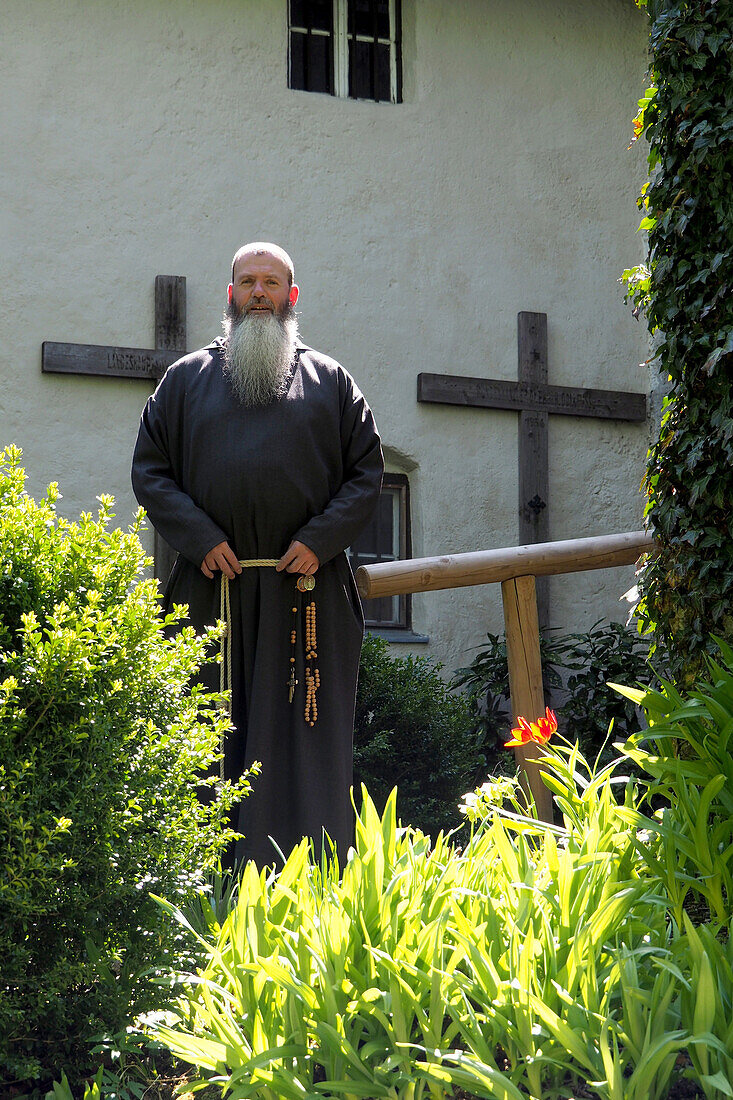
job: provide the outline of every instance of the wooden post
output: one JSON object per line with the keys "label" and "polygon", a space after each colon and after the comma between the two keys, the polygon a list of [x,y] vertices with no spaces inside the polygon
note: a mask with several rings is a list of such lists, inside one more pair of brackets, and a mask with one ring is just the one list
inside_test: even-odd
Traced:
{"label": "wooden post", "polygon": [[[518,478],[519,500],[519,545],[542,544],[550,541],[550,529],[548,512],[549,484],[548,411],[525,409],[519,413],[519,465]],[[519,312],[518,317],[518,382],[530,385],[546,385],[548,381],[548,364],[547,315],[542,313]],[[536,582],[537,613],[540,629],[545,632],[549,626],[549,577],[537,577]]]}
{"label": "wooden post", "polygon": [[[157,275],[155,281],[155,345],[157,350],[175,351],[185,355],[186,337],[186,278],[181,276],[165,276]],[[176,558],[176,551],[168,545],[159,533],[154,528],[154,563],[155,575],[159,581],[161,589],[165,588]]]}
{"label": "wooden post", "polygon": [[[544,715],[545,709],[543,690],[537,606],[534,575],[506,579],[501,583],[504,612],[512,712],[515,719],[520,715],[530,721]],[[542,820],[551,822],[553,815],[552,794],[542,781],[539,768],[540,749],[538,745],[531,744],[513,750],[535,800],[538,816]]]}

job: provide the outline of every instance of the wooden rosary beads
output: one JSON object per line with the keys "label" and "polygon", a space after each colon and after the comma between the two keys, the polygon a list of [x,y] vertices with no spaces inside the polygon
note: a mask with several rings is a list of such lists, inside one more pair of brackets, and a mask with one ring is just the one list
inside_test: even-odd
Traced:
{"label": "wooden rosary beads", "polygon": [[306,607],[305,614],[305,650],[306,662],[317,657],[316,646],[316,611],[315,602],[311,601]]}
{"label": "wooden rosary beads", "polygon": [[298,683],[295,674],[295,662],[296,664],[295,650],[297,635],[297,631],[296,627],[298,606],[293,606],[292,611],[294,618],[290,638],[291,645],[290,666],[289,691],[289,702],[292,704],[296,687]]}
{"label": "wooden rosary beads", "polygon": [[[304,717],[307,724],[312,727],[317,721],[318,713],[316,693],[320,685],[320,676],[318,668],[313,668],[311,662],[317,658],[316,608],[315,601],[311,600],[305,609],[305,673],[305,687],[306,691]],[[293,702],[295,691],[298,681],[295,676],[298,609],[301,603],[301,593],[312,591],[316,583],[312,576],[300,576],[296,583],[298,595],[297,604],[292,607],[293,623],[290,634],[291,652],[290,658],[289,703]]]}
{"label": "wooden rosary beads", "polygon": [[319,669],[311,667],[311,661],[317,658],[316,613],[315,601],[311,601],[305,608],[305,650],[306,666],[305,670],[306,698],[304,715],[306,723],[313,726],[317,720],[318,714],[317,708],[316,693],[320,683]]}

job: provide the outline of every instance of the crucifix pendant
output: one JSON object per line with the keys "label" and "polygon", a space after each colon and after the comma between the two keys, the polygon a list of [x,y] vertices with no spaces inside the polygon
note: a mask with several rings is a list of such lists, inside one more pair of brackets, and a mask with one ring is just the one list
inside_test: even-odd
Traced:
{"label": "crucifix pendant", "polygon": [[291,671],[289,683],[289,703],[292,703],[294,697],[295,689],[298,683],[298,681],[295,676],[295,672],[294,668],[291,668]]}

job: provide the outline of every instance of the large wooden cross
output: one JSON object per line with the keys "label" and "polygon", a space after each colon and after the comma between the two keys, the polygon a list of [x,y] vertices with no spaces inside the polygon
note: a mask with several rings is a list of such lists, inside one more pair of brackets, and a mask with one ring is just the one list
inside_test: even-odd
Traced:
{"label": "large wooden cross", "polygon": [[[548,414],[553,414],[644,422],[647,416],[646,394],[640,393],[548,385],[547,314],[521,311],[518,315],[518,380],[514,382],[502,380],[422,373],[418,374],[417,399],[422,402],[519,411],[518,447],[519,455],[519,543],[523,545],[549,541]],[[539,629],[546,629],[549,624],[549,604],[546,577],[537,583]]]}
{"label": "large wooden cross", "polygon": [[[186,279],[182,276],[169,276],[157,275],[155,281],[155,349],[147,349],[53,342],[45,340],[42,345],[42,372],[111,377],[141,380],[156,383],[168,367],[186,352]],[[155,574],[163,585],[167,580],[176,552],[154,531]]]}

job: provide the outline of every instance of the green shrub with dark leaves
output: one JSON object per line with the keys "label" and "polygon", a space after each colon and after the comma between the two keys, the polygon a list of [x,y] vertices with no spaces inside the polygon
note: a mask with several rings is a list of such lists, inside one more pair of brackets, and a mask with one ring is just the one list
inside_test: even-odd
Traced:
{"label": "green shrub with dark leaves", "polygon": [[[511,712],[505,639],[489,633],[469,666],[457,670],[450,684],[445,683],[436,664],[426,658],[391,658],[386,642],[367,635],[361,657],[354,741],[355,789],[363,782],[381,810],[392,787],[398,786],[398,811],[402,820],[433,835],[439,828],[453,828],[462,821],[456,810],[463,792],[490,774],[515,771],[514,755],[503,747],[515,716]],[[590,760],[604,749],[603,762],[613,755],[611,740],[625,740],[638,726],[638,713],[634,704],[607,685],[610,680],[631,684],[650,683],[654,677],[647,660],[648,644],[635,632],[620,623],[596,623],[588,632],[553,636],[541,640],[545,697],[557,710],[564,735],[577,739]],[[612,720],[614,724],[612,739],[607,736]]]}
{"label": "green shrub with dark leaves", "polygon": [[714,652],[713,635],[733,640],[733,386],[733,156],[733,81],[731,77],[731,51],[733,47],[733,2],[729,0],[637,0],[650,13],[651,86],[642,99],[634,131],[649,140],[649,179],[638,202],[645,215],[640,226],[649,232],[649,263],[623,273],[637,312],[644,310],[657,347],[655,357],[668,383],[659,437],[648,454],[646,520],[659,545],[659,555],[648,562],[641,578],[640,622],[668,650],[676,679],[688,688],[704,667],[704,654]]}
{"label": "green shrub with dark leaves", "polygon": [[465,701],[451,693],[440,673],[440,666],[427,658],[413,656],[392,658],[384,641],[368,635],[363,644],[357,694],[354,740],[354,775],[355,791],[364,783],[378,808],[382,809],[392,788],[398,786],[397,810],[401,819],[431,835],[458,826],[461,822],[458,805],[462,796],[484,773],[485,755],[473,729],[470,711]]}
{"label": "green shrub with dark leaves", "polygon": [[611,682],[647,685],[656,681],[658,676],[666,667],[662,650],[657,646],[654,663],[650,664],[648,640],[640,637],[632,628],[618,622],[597,621],[588,632],[573,633],[559,637],[556,643],[559,652],[567,696],[558,709],[563,727],[568,738],[577,738],[584,754],[593,759],[599,752],[604,763],[614,756],[613,742],[624,741],[637,730],[639,722],[639,708],[627,697],[620,696],[611,686]]}
{"label": "green shrub with dark leaves", "polygon": [[[513,718],[511,707],[506,642],[505,637],[488,632],[486,645],[479,647],[470,665],[456,670],[450,687],[461,691],[471,710],[475,738],[486,757],[491,771],[495,772],[503,761],[513,760],[513,754],[503,749]],[[563,682],[557,667],[561,662],[561,653],[557,646],[545,636],[540,636],[544,696],[550,703]]]}
{"label": "green shrub with dark leaves", "polygon": [[188,947],[149,897],[150,890],[184,902],[201,885],[230,838],[228,811],[236,797],[248,788],[246,776],[237,789],[214,780],[208,806],[197,798],[198,776],[210,772],[225,725],[216,697],[190,687],[208,644],[189,629],[168,638],[160,612],[156,583],[140,578],[146,562],[135,528],[128,532],[109,529],[111,499],[102,497],[98,518],[86,513],[74,524],[57,516],[55,485],[38,503],[26,495],[18,448],[0,451],[0,1091],[7,1096],[15,1082],[48,1081],[66,1069],[72,1082],[89,1069],[92,1040],[129,1024],[136,1013],[158,1006],[169,993],[151,980],[159,969],[187,958]]}
{"label": "green shrub with dark leaves", "polygon": [[[545,698],[557,713],[561,730],[566,737],[576,739],[587,759],[593,759],[601,752],[603,763],[614,755],[611,742],[628,738],[638,727],[638,711],[634,703],[609,686],[609,680],[630,684],[649,683],[656,677],[648,661],[648,643],[634,631],[621,623],[597,621],[589,631],[540,638]],[[473,716],[475,737],[487,757],[491,773],[507,769],[507,762],[514,758],[502,748],[508,729],[517,716],[511,713],[505,638],[488,633],[487,644],[479,649],[470,665],[457,670],[452,683],[466,694]],[[613,733],[609,740],[609,727],[613,721]]]}

